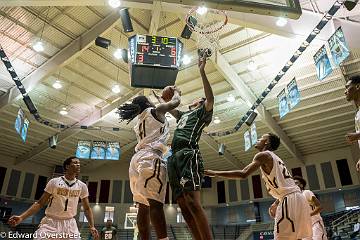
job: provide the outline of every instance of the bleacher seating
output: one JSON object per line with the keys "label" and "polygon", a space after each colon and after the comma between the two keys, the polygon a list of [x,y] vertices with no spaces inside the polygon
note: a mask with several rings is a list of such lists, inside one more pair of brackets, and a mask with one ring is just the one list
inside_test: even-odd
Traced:
{"label": "bleacher seating", "polygon": [[[360,234],[353,234],[354,226],[356,223],[360,222],[360,210],[351,210],[353,211],[349,211],[345,214],[339,218],[334,220],[332,224],[332,228],[333,232],[335,232],[340,236],[342,240],[353,239],[360,239]],[[350,235],[351,236],[353,237],[351,239]]]}

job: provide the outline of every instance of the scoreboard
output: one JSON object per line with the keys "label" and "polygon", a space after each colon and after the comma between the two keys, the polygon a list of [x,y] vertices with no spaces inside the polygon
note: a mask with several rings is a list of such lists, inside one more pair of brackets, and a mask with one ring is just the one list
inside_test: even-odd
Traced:
{"label": "scoreboard", "polygon": [[131,63],[135,64],[151,66],[167,67],[172,68],[179,68],[180,64],[183,45],[181,41],[174,37],[151,36],[147,35],[136,35],[130,38],[130,49]]}
{"label": "scoreboard", "polygon": [[129,38],[129,59],[131,79],[131,86],[135,87],[162,88],[169,85],[174,85],[179,68],[181,65],[181,60],[183,52],[183,43],[178,39],[174,37],[143,35],[135,35]]}

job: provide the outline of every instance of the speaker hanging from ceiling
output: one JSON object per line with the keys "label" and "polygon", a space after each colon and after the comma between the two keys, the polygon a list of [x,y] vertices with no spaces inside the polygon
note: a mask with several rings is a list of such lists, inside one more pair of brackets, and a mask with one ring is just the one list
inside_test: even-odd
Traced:
{"label": "speaker hanging from ceiling", "polygon": [[126,32],[133,32],[133,28],[131,20],[129,13],[128,8],[124,8],[120,10],[119,11],[119,12],[123,27],[123,30]]}
{"label": "speaker hanging from ceiling", "polygon": [[356,5],[359,1],[360,0],[346,0],[344,3],[344,5],[348,11],[350,11],[354,9]]}
{"label": "speaker hanging from ceiling", "polygon": [[111,44],[111,40],[105,38],[99,37],[97,37],[95,41],[95,45],[103,48],[108,49]]}

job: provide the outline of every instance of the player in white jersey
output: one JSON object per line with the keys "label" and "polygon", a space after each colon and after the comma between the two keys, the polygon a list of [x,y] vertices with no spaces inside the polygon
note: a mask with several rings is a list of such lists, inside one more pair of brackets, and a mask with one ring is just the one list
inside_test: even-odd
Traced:
{"label": "player in white jersey", "polygon": [[127,120],[128,123],[136,117],[138,118],[134,128],[138,142],[135,148],[135,153],[131,160],[129,168],[130,187],[133,194],[133,200],[139,204],[139,208],[137,218],[137,222],[141,239],[145,240],[149,239],[150,229],[150,219],[159,239],[168,239],[167,236],[166,222],[163,207],[165,199],[167,178],[166,171],[166,163],[163,155],[168,151],[167,142],[169,135],[169,124],[165,116],[166,112],[175,109],[180,103],[180,96],[181,92],[174,86],[174,94],[172,98],[169,102],[160,104],[156,107],[146,96],[139,96],[133,99],[132,104],[125,104],[119,107],[118,113],[121,120]]}
{"label": "player in white jersey", "polygon": [[41,221],[38,229],[33,236],[34,239],[67,239],[76,240],[81,239],[78,229],[76,221],[74,218],[76,216],[79,199],[81,200],[89,225],[90,231],[95,240],[99,238],[98,232],[94,226],[93,214],[89,204],[88,195],[88,190],[87,185],[76,178],[80,171],[80,160],[73,156],[66,159],[63,164],[65,175],[61,177],[51,179],[47,184],[43,193],[38,202],[36,202],[27,210],[19,216],[14,216],[10,217],[8,223],[14,227],[30,216],[34,215],[43,207],[47,204],[47,207],[45,211],[45,216]]}
{"label": "player in white jersey", "polygon": [[[346,84],[346,88],[345,93],[347,102],[348,101],[354,101],[355,104],[358,110],[355,116],[355,132],[353,133],[347,133],[346,138],[349,143],[353,143],[358,142],[360,148],[360,109],[359,111],[360,103],[360,75],[356,76],[350,77]],[[359,159],[356,165],[357,171],[360,171],[360,159]]]}
{"label": "player in white jersey", "polygon": [[296,185],[301,189],[302,193],[307,201],[309,205],[311,213],[310,212],[311,217],[313,234],[312,237],[306,238],[303,239],[305,240],[327,240],[326,230],[321,215],[320,217],[320,213],[322,209],[320,202],[316,197],[313,192],[309,190],[305,190],[306,182],[306,180],[299,176],[294,176],[293,178],[295,182]]}
{"label": "player in white jersey", "polygon": [[312,236],[312,232],[310,215],[310,211],[307,202],[292,178],[284,163],[273,151],[277,150],[280,144],[280,139],[275,134],[269,133],[262,136],[257,142],[255,147],[259,152],[254,157],[252,162],[242,170],[226,171],[218,171],[206,170],[205,174],[212,177],[216,176],[228,178],[246,178],[260,168],[264,182],[270,195],[277,199],[273,205],[271,211],[274,218],[275,216],[274,233],[275,240],[293,240],[300,239]]}

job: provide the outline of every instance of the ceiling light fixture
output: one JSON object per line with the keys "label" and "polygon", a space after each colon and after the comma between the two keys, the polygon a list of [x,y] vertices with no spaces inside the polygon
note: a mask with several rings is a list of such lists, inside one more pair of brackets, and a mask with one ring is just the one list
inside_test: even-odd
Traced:
{"label": "ceiling light fixture", "polygon": [[53,88],[57,89],[61,89],[62,87],[62,86],[61,82],[57,80],[58,81],[54,81],[56,82],[52,85],[53,87]]}
{"label": "ceiling light fixture", "polygon": [[277,21],[276,20],[276,25],[280,27],[283,27],[287,24],[288,20],[287,19],[283,17],[279,17]]}
{"label": "ceiling light fixture", "polygon": [[191,59],[188,55],[184,55],[182,59],[182,63],[186,65],[191,63]]}
{"label": "ceiling light fixture", "polygon": [[40,39],[32,46],[35,51],[38,52],[43,52],[44,50],[44,43],[42,41],[43,34],[44,32],[45,26],[48,16],[50,10],[50,6],[49,8],[48,6],[46,16],[43,24],[40,36]]}
{"label": "ceiling light fixture", "polygon": [[67,108],[65,107],[63,107],[62,110],[59,111],[60,114],[63,115],[63,116],[68,114]]}
{"label": "ceiling light fixture", "polygon": [[119,85],[117,84],[112,87],[112,92],[117,94],[120,93],[121,90]]}
{"label": "ceiling light fixture", "polygon": [[227,101],[230,102],[234,102],[235,101],[235,97],[231,94],[229,94],[228,98],[227,96]]}
{"label": "ceiling light fixture", "polygon": [[108,3],[112,8],[116,8],[120,7],[121,3],[121,1],[119,0],[109,0]]}
{"label": "ceiling light fixture", "polygon": [[207,9],[208,11],[207,7],[203,6],[202,6],[200,7],[195,11],[199,14],[201,15],[205,15],[203,14],[207,13]]}
{"label": "ceiling light fixture", "polygon": [[41,40],[37,41],[33,46],[33,49],[37,52],[43,52],[44,50],[44,45],[42,41]]}
{"label": "ceiling light fixture", "polygon": [[255,60],[250,60],[247,66],[247,67],[249,71],[253,71],[257,69],[258,66],[257,65],[254,61]]}
{"label": "ceiling light fixture", "polygon": [[220,117],[215,117],[214,122],[216,124],[218,124],[222,121],[218,118]]}
{"label": "ceiling light fixture", "polygon": [[119,49],[119,48],[115,50],[113,54],[113,56],[116,57],[114,58],[118,60],[122,59],[122,49]]}

